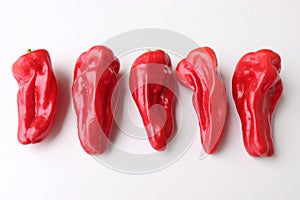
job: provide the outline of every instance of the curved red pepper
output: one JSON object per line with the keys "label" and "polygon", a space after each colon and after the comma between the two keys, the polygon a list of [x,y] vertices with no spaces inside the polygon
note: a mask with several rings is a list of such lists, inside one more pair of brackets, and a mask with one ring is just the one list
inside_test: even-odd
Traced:
{"label": "curved red pepper", "polygon": [[54,74],[52,70],[51,62],[49,54],[46,50],[40,49],[28,53],[22,56],[13,64],[12,71],[14,76],[18,83],[19,87],[18,95],[17,99],[19,120],[18,125],[18,139],[21,144],[39,143],[46,138],[50,131],[50,128],[55,114],[58,92],[58,85]]}
{"label": "curved red pepper", "polygon": [[77,117],[78,135],[83,149],[89,154],[100,154],[105,151],[113,123],[113,112],[115,100],[113,97],[113,92],[117,83],[117,75],[119,71],[120,65],[118,60],[109,48],[102,46],[94,46],[89,50],[80,55],[76,63],[74,71],[74,80],[72,88],[72,92],[73,102]]}
{"label": "curved red pepper", "polygon": [[232,92],[236,107],[242,123],[243,137],[244,145],[248,153],[252,156],[272,156],[274,152],[271,124],[272,124],[272,119],[275,107],[283,91],[283,86],[279,75],[281,68],[281,60],[279,55],[270,50],[265,49],[254,52],[248,53],[239,60],[232,79]]}
{"label": "curved red pepper", "polygon": [[220,79],[217,70],[217,60],[214,51],[208,47],[198,48],[191,51],[186,58],[181,61],[177,66],[176,71],[176,75],[179,82],[186,87],[191,89],[194,91],[193,100],[193,104],[199,119],[200,131],[202,145],[205,152],[211,154],[216,151],[220,143],[224,133],[224,127],[226,116],[227,104],[225,87],[223,83]]}
{"label": "curved red pepper", "polygon": [[132,96],[138,108],[148,135],[149,141],[153,148],[157,150],[164,150],[174,130],[172,109],[175,84],[175,80],[172,71],[172,67],[171,60],[167,53],[161,50],[157,50],[144,53],[135,60],[130,71],[129,84]]}

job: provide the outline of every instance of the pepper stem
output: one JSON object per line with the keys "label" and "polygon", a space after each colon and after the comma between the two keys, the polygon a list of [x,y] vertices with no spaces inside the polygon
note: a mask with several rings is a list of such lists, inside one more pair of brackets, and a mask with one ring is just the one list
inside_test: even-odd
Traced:
{"label": "pepper stem", "polygon": [[27,53],[30,53],[32,50],[31,49],[27,49]]}

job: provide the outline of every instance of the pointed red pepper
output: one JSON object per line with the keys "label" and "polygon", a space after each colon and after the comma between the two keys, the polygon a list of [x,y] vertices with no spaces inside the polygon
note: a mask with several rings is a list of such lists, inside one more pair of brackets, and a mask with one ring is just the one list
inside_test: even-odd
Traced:
{"label": "pointed red pepper", "polygon": [[101,154],[105,151],[110,134],[113,122],[113,111],[116,99],[113,98],[113,94],[117,81],[117,75],[120,69],[120,65],[118,60],[110,49],[104,46],[94,46],[89,50],[80,55],[76,63],[74,71],[74,80],[72,88],[72,92],[73,102],[77,117],[78,137],[79,135],[80,142],[84,150],[89,154]]}
{"label": "pointed red pepper", "polygon": [[272,156],[274,152],[272,133],[272,120],[274,111],[278,101],[283,91],[283,85],[279,75],[281,68],[281,60],[279,55],[272,51],[267,49],[263,49],[256,52],[247,53],[239,60],[232,78],[232,93],[239,116],[241,120],[244,145],[248,153],[252,156]]}
{"label": "pointed red pepper", "polygon": [[203,148],[205,152],[211,154],[216,151],[220,143],[224,133],[224,127],[226,116],[227,104],[225,87],[219,76],[217,69],[217,59],[213,50],[208,47],[193,49],[184,60],[182,60],[177,66],[176,71],[176,75],[179,82],[186,87],[191,89],[194,91],[193,100],[193,104],[199,120],[201,140]]}
{"label": "pointed red pepper", "polygon": [[173,106],[174,91],[176,83],[172,71],[172,67],[171,60],[168,54],[161,50],[157,50],[155,51],[150,51],[143,54],[136,59],[133,64],[130,71],[129,84],[132,96],[138,108],[143,121],[143,123],[147,132],[149,141],[153,148],[157,150],[164,150],[174,130],[173,118],[173,114],[172,110]]}
{"label": "pointed red pepper", "polygon": [[39,143],[48,136],[55,113],[58,93],[58,86],[57,81],[53,72],[49,53],[43,49],[32,51],[30,51],[26,54],[20,57],[13,65],[12,72],[19,85],[19,89],[17,97],[18,109],[18,139],[21,144]]}

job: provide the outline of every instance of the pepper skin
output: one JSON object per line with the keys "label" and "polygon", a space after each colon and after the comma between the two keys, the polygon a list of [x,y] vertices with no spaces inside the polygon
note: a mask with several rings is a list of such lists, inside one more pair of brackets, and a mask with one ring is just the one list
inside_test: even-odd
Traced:
{"label": "pepper skin", "polygon": [[19,89],[17,97],[18,109],[18,139],[21,144],[39,143],[48,136],[55,113],[58,93],[58,84],[52,69],[49,53],[43,49],[40,50],[30,51],[26,54],[20,57],[12,66],[12,72],[19,85]]}
{"label": "pepper skin", "polygon": [[227,105],[226,96],[226,90],[224,85],[219,76],[217,69],[217,65],[218,65],[216,56],[213,50],[207,46],[202,48],[197,48],[191,51],[186,58],[185,58],[177,65],[176,72],[177,79],[182,85],[194,91],[193,97],[192,101],[199,120],[201,141],[204,151],[209,154],[215,153],[220,143],[224,133],[224,127],[226,116]]}
{"label": "pepper skin", "polygon": [[130,71],[129,84],[132,96],[138,108],[143,121],[143,123],[147,132],[149,141],[153,148],[160,151],[165,149],[168,142],[174,130],[173,117],[173,109],[172,111],[175,85],[175,78],[172,72],[172,67],[171,60],[168,54],[161,50],[154,51],[150,51],[143,54],[136,59],[133,64]]}
{"label": "pepper skin", "polygon": [[89,50],[80,55],[76,63],[74,71],[74,80],[72,88],[72,92],[73,102],[77,118],[78,135],[83,148],[87,153],[92,155],[97,154],[101,154],[105,151],[110,134],[113,122],[113,111],[115,104],[115,98],[113,98],[113,92],[117,83],[117,75],[120,69],[120,65],[118,60],[110,49],[104,46],[94,46]]}
{"label": "pepper skin", "polygon": [[232,93],[239,116],[241,120],[243,135],[244,146],[249,154],[254,157],[263,156],[269,157],[273,155],[274,151],[272,133],[272,127],[271,129],[273,115],[276,105],[283,91],[283,85],[279,75],[281,68],[281,61],[280,56],[271,50],[264,49],[256,52],[247,53],[239,60],[232,78]]}

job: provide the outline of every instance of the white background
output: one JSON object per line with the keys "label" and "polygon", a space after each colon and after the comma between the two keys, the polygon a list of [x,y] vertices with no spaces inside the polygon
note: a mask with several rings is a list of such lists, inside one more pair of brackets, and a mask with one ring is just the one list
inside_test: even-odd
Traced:
{"label": "white background", "polygon": [[[64,1],[60,0],[44,1],[27,0],[23,1],[8,0],[0,3],[0,22],[1,27],[0,42],[0,123],[1,127],[0,140],[0,199],[157,199],[300,199],[300,155],[300,140],[299,127],[300,103],[299,64],[300,42],[300,0],[268,0],[184,1],[167,0],[143,1],[95,1]],[[174,30],[188,36],[201,45],[208,45],[216,51],[224,81],[228,91],[229,113],[225,137],[217,153],[199,161],[200,142],[198,136],[184,156],[168,168],[151,174],[135,175],[119,173],[100,164],[82,150],[77,137],[76,128],[76,118],[71,104],[70,91],[74,63],[80,53],[122,32],[144,27],[162,28]],[[271,48],[282,56],[282,77],[284,84],[284,93],[279,103],[274,122],[274,132],[276,156],[269,158],[253,158],[247,155],[242,144],[240,124],[231,95],[231,78],[237,60],[245,53],[261,48]],[[59,81],[60,91],[58,110],[51,136],[40,145],[22,146],[17,141],[17,112],[16,101],[17,85],[11,73],[11,64],[28,49],[45,48],[50,52],[55,72]]]}

